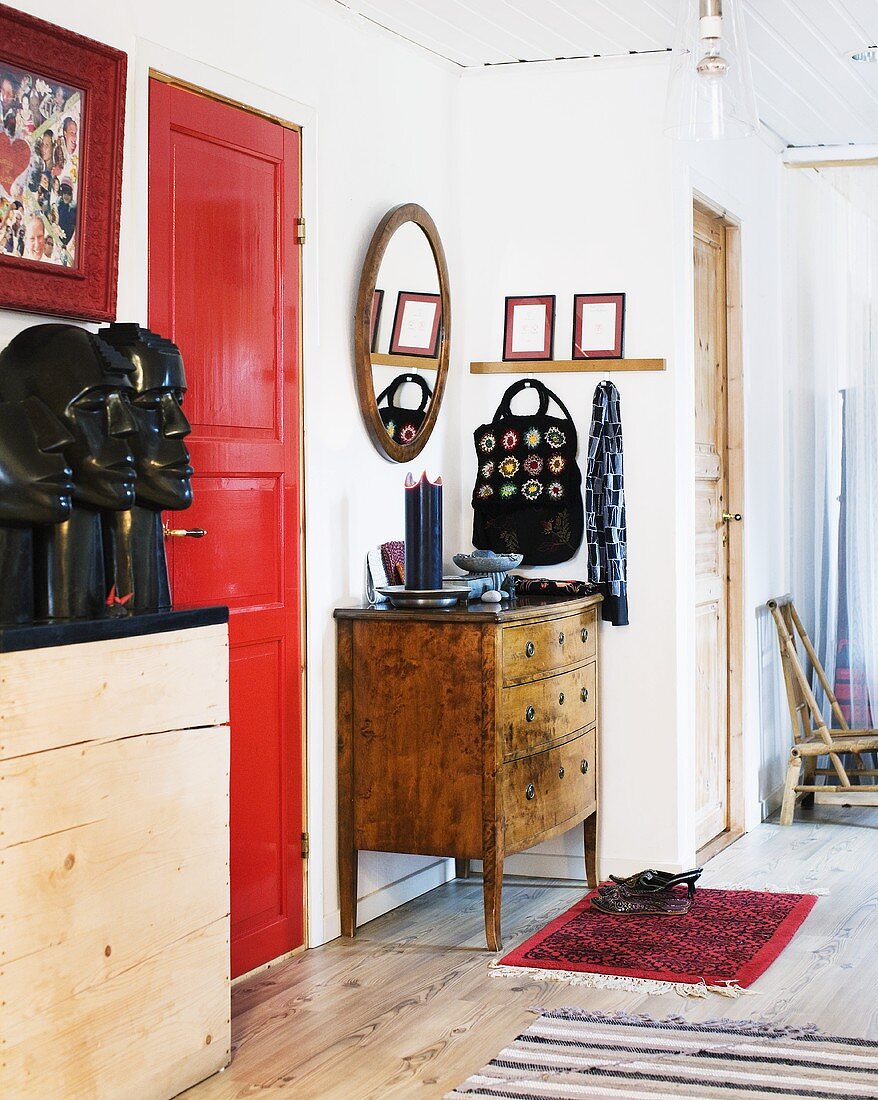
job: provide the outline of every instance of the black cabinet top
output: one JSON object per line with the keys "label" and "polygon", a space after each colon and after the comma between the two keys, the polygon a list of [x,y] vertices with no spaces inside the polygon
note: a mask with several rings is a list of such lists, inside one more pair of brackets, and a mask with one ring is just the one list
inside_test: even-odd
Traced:
{"label": "black cabinet top", "polygon": [[83,621],[55,622],[0,627],[0,653],[5,653],[98,641],[121,639],[227,623],[229,614],[226,606],[214,606],[204,608]]}

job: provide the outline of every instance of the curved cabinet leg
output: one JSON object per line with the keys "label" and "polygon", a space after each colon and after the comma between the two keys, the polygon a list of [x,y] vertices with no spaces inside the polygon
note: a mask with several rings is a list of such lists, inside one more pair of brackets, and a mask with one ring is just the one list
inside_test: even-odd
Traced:
{"label": "curved cabinet leg", "polygon": [[502,949],[501,922],[502,882],[504,857],[502,852],[497,851],[485,854],[483,858],[483,887],[486,942],[489,950],[496,952]]}
{"label": "curved cabinet leg", "polygon": [[460,879],[468,879],[470,874],[470,860],[465,858],[463,859],[455,859],[455,869],[456,877]]}
{"label": "curved cabinet leg", "polygon": [[583,821],[584,854],[587,885],[593,888],[597,886],[596,853],[597,810]]}
{"label": "curved cabinet leg", "polygon": [[357,910],[358,864],[358,850],[342,848],[340,852],[339,867],[339,888],[340,898],[341,932],[343,936],[354,937],[356,932]]}

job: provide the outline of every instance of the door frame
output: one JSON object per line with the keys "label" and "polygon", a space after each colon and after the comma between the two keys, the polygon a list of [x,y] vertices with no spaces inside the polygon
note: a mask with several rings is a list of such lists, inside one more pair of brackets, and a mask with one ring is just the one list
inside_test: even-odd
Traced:
{"label": "door frame", "polygon": [[[308,475],[305,444],[307,418],[305,380],[306,352],[318,344],[317,315],[310,302],[317,288],[316,250],[316,110],[312,107],[172,51],[139,37],[135,44],[134,78],[129,88],[129,123],[126,136],[123,200],[126,212],[120,237],[120,271],[125,262],[131,278],[125,288],[120,282],[118,316],[148,317],[148,238],[149,96],[150,79],[156,79],[233,106],[300,132],[300,212],[310,228],[309,247],[301,247],[299,291],[299,368],[298,395],[300,419],[299,447],[300,481],[298,529],[300,546],[299,578],[301,597],[300,632],[301,670],[302,830],[311,836],[311,851],[303,863],[303,945],[249,972],[254,973],[311,947],[314,924],[313,900],[323,900],[320,884],[312,890],[310,863],[323,857],[315,841],[322,831],[311,830],[311,822],[320,820],[312,805],[311,760],[319,760],[320,747],[310,743],[314,732],[309,721],[308,584],[307,526]],[[244,974],[235,979],[235,984],[250,975]]]}
{"label": "door frame", "polygon": [[[727,802],[727,829],[696,851],[698,863],[705,862],[745,833],[745,792],[746,788],[744,735],[746,646],[744,611],[745,587],[745,527],[747,520],[745,504],[745,425],[741,221],[694,189],[691,207],[721,224],[724,236],[726,315],[726,448],[727,508],[742,511],[744,522],[728,524],[728,573],[726,585],[728,678],[727,685],[728,759]],[[737,654],[737,664],[731,659]]]}

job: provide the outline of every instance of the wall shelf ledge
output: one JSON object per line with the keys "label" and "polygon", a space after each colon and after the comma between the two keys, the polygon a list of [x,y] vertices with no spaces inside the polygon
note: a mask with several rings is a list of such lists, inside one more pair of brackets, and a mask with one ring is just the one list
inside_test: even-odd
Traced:
{"label": "wall shelf ledge", "polygon": [[528,374],[574,372],[590,372],[604,373],[609,372],[666,371],[666,362],[665,358],[638,359],[627,358],[621,359],[536,360],[526,360],[491,362],[470,362],[470,374]]}

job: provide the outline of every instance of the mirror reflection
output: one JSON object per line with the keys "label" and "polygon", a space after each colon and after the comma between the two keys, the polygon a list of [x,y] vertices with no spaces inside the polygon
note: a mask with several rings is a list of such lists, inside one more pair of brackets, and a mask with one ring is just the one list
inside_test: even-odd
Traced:
{"label": "mirror reflection", "polygon": [[405,222],[394,233],[383,256],[373,292],[371,320],[371,360],[373,389],[380,417],[389,437],[398,444],[409,444],[416,438],[427,416],[433,395],[443,332],[439,274],[429,242],[423,230],[413,222]]}

